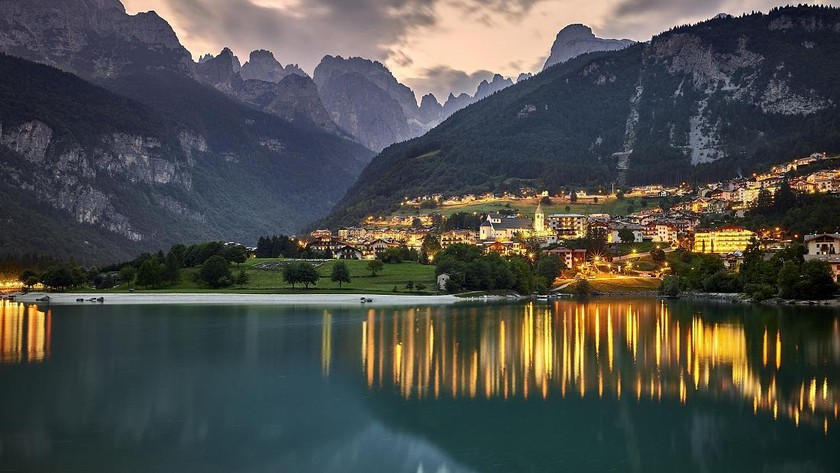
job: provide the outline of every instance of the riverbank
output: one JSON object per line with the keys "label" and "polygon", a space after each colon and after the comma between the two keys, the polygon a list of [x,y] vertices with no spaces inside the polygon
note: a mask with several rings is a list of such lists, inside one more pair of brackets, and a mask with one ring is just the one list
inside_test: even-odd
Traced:
{"label": "riverbank", "polygon": [[[130,305],[171,304],[216,304],[291,305],[346,306],[401,306],[424,305],[447,305],[471,300],[457,297],[453,295],[432,295],[428,296],[408,295],[331,294],[242,294],[220,293],[113,293],[109,294],[97,293],[51,293],[34,292],[16,296],[16,302],[38,303],[38,299],[48,296],[50,305],[78,305],[85,304]],[[103,302],[88,302],[89,299],[96,299],[103,298]],[[362,298],[370,299],[371,302],[360,303]],[[82,298],[85,302],[76,302]]]}

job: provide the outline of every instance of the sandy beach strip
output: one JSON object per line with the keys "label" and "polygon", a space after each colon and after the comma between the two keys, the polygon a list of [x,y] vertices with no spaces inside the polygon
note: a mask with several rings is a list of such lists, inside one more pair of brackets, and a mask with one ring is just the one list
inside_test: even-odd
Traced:
{"label": "sandy beach strip", "polygon": [[[435,295],[431,296],[409,295],[326,294],[237,294],[215,293],[113,293],[109,294],[95,293],[31,293],[16,296],[16,302],[37,303],[37,299],[48,296],[52,305],[72,304],[81,305],[76,299],[84,299],[84,304],[93,304],[89,299],[103,297],[105,302],[95,304],[123,305],[176,304],[226,304],[230,305],[243,304],[263,305],[366,306],[406,306],[429,305],[446,305],[466,301],[451,295]],[[362,297],[373,301],[361,304]]]}

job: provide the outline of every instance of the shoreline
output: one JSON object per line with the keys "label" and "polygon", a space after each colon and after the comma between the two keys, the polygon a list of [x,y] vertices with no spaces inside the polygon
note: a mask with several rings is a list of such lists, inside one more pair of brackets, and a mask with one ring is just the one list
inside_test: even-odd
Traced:
{"label": "shoreline", "polygon": [[[471,300],[457,297],[453,295],[432,295],[428,296],[406,295],[327,294],[240,294],[218,293],[113,293],[109,294],[95,293],[55,293],[34,292],[23,295],[16,295],[15,302],[38,304],[38,299],[49,295],[49,305],[157,305],[182,304],[233,305],[240,304],[263,305],[358,306],[401,306],[424,305],[448,305]],[[104,298],[104,302],[88,302],[88,298]],[[372,302],[360,303],[362,297],[373,300]],[[77,302],[77,299],[84,299],[84,302]]]}

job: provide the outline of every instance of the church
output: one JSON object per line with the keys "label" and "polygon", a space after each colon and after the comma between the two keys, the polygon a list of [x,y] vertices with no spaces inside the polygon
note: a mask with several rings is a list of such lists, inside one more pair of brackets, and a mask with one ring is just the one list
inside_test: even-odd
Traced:
{"label": "church", "polygon": [[491,212],[487,215],[487,219],[482,223],[479,229],[479,237],[481,242],[496,241],[512,241],[518,236],[528,238],[538,236],[546,236],[545,216],[540,202],[536,209],[533,221],[530,218],[517,216],[506,216],[496,212]]}

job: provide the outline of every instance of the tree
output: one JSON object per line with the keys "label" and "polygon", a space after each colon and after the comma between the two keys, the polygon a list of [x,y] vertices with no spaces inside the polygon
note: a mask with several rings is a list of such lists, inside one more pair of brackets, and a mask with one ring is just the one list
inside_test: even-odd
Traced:
{"label": "tree", "polygon": [[414,289],[414,282],[410,280],[406,282],[405,287],[406,289],[410,291]]}
{"label": "tree", "polygon": [[622,190],[618,190],[616,193],[616,196],[617,200],[623,200],[625,197],[625,195],[623,191]]}
{"label": "tree", "polygon": [[31,290],[33,286],[34,286],[39,283],[39,278],[36,276],[31,276],[22,282],[27,289]]}
{"label": "tree", "polygon": [[540,203],[547,206],[552,205],[552,202],[549,196],[544,196],[540,199]]}
{"label": "tree", "polygon": [[659,248],[653,248],[650,252],[651,257],[654,263],[660,264],[666,261],[666,255],[665,251]]}
{"label": "tree", "polygon": [[576,203],[578,199],[577,198],[577,193],[573,190],[572,190],[569,195],[569,199],[571,203]]}
{"label": "tree", "polygon": [[797,291],[800,298],[809,299],[830,299],[837,291],[837,286],[834,281],[833,274],[829,265],[827,262],[818,260],[808,260],[802,266],[802,280],[798,285]]}
{"label": "tree", "polygon": [[415,218],[412,219],[412,225],[411,223],[412,228],[417,229],[422,228],[423,224],[420,218],[415,217]]}
{"label": "tree", "polygon": [[800,280],[800,271],[798,265],[792,261],[785,261],[778,274],[777,285],[780,297],[788,299],[797,298],[797,284]]}
{"label": "tree", "polygon": [[54,290],[63,290],[75,286],[77,282],[72,270],[68,265],[64,265],[60,266],[55,266],[48,269],[43,276],[42,281],[44,285]]}
{"label": "tree", "polygon": [[632,230],[625,226],[621,228],[618,232],[618,236],[622,243],[630,243],[635,242],[635,235]]}
{"label": "tree", "polygon": [[346,263],[342,261],[337,261],[334,265],[332,269],[331,276],[331,281],[339,283],[339,289],[341,289],[343,283],[351,283],[351,278],[349,269]]}
{"label": "tree", "polygon": [[295,289],[295,284],[300,283],[301,281],[300,272],[298,263],[288,263],[283,269],[282,274],[283,280],[287,283],[291,285],[292,289]]}
{"label": "tree", "polygon": [[418,283],[415,287],[418,292],[421,292],[426,289],[426,285],[422,283]]}
{"label": "tree", "polygon": [[126,284],[131,284],[134,280],[136,276],[136,271],[134,267],[130,265],[124,265],[119,271],[119,280]]}
{"label": "tree", "polygon": [[144,261],[137,272],[136,281],[138,285],[146,287],[159,287],[163,281],[164,267],[157,255],[154,255]]}
{"label": "tree", "polygon": [[579,299],[584,300],[588,299],[591,295],[592,292],[590,283],[585,279],[579,279],[575,285],[575,296]]}
{"label": "tree", "polygon": [[243,288],[249,283],[250,279],[249,275],[246,273],[244,269],[240,269],[239,272],[235,278],[233,282],[241,288]]}
{"label": "tree", "polygon": [[238,265],[245,262],[247,258],[247,251],[244,246],[240,245],[227,245],[222,252],[222,256],[228,261],[232,263],[236,263]]}
{"label": "tree", "polygon": [[565,264],[557,255],[549,255],[541,258],[537,263],[535,270],[535,274],[545,279],[548,285],[550,286],[564,268],[565,270]]}
{"label": "tree", "polygon": [[316,285],[320,277],[320,276],[315,266],[310,263],[304,262],[300,262],[298,268],[300,281],[308,290],[309,284]]}
{"label": "tree", "polygon": [[383,262],[378,260],[373,260],[368,263],[367,268],[371,273],[372,277],[376,277],[378,272],[382,270],[384,266]]}
{"label": "tree", "polygon": [[25,270],[21,272],[19,276],[18,281],[24,283],[31,278],[34,277],[38,280],[38,274],[35,270],[31,269],[25,269]]}
{"label": "tree", "polygon": [[176,284],[180,279],[180,272],[181,264],[176,253],[170,251],[167,255],[162,274],[162,279],[172,284]]}
{"label": "tree", "polygon": [[679,286],[680,282],[679,278],[675,276],[666,276],[660,284],[659,289],[659,294],[670,297],[675,297],[679,295],[680,290]]}
{"label": "tree", "polygon": [[222,255],[214,255],[205,261],[201,268],[199,275],[201,281],[213,288],[219,288],[226,287],[232,284],[233,280],[231,274],[229,263]]}
{"label": "tree", "polygon": [[441,246],[438,240],[434,235],[428,234],[424,239],[421,246],[421,253],[425,254],[428,257],[434,258],[441,250]]}

